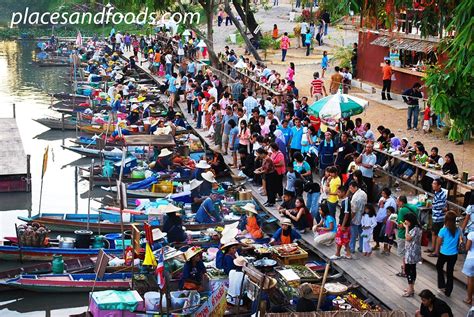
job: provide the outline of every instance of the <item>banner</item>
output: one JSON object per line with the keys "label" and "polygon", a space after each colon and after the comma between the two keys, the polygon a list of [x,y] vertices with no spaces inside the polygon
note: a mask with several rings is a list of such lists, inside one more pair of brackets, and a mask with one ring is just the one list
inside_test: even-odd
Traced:
{"label": "banner", "polygon": [[49,146],[47,146],[44,153],[43,158],[42,175],[41,177],[43,178],[45,173],[47,169],[48,158]]}
{"label": "banner", "polygon": [[227,297],[226,299],[227,290],[224,283],[220,283],[216,289],[213,292],[206,302],[204,302],[201,306],[193,315],[195,317],[219,317],[224,316],[227,306]]}

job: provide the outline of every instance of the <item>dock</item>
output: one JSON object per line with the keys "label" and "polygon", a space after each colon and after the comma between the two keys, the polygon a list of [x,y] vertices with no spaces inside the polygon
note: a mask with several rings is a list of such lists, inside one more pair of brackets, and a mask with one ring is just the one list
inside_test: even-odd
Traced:
{"label": "dock", "polygon": [[[401,296],[407,285],[407,279],[395,276],[401,270],[402,258],[397,255],[395,248],[389,256],[385,256],[376,251],[369,257],[365,257],[360,253],[356,253],[351,260],[337,260],[331,262],[332,266],[341,273],[354,285],[359,285],[361,292],[381,303],[390,310],[400,310],[413,315],[420,308],[421,300],[417,295],[410,298],[405,298]],[[417,279],[415,285],[415,293],[417,294],[424,289],[429,289],[438,297],[447,302],[453,312],[454,316],[466,316],[471,307],[462,302],[466,295],[466,282],[461,282],[462,275],[459,271],[463,263],[463,257],[459,257],[455,270],[454,288],[451,296],[447,297],[437,289],[437,271],[432,259],[428,260],[423,260],[422,264],[417,264]],[[312,231],[302,234],[302,243],[324,260],[330,262],[329,258],[335,253],[336,246],[315,246]],[[255,201],[263,211],[279,220],[283,219],[276,207],[267,207],[263,206],[267,199],[259,193],[258,188],[248,183],[244,186],[251,190]],[[186,103],[179,102],[179,106],[187,122],[210,148],[214,148],[207,137],[208,132],[201,129],[197,129],[192,117],[187,111]],[[141,68],[159,84],[163,79],[151,74],[147,67],[146,61]],[[223,157],[227,167],[232,161],[232,157],[228,155]],[[233,174],[237,175],[239,171],[237,168],[229,168]]]}
{"label": "dock", "polygon": [[0,118],[0,125],[4,132],[0,133],[0,192],[31,192],[30,177],[30,156],[25,154],[23,144],[15,118]]}

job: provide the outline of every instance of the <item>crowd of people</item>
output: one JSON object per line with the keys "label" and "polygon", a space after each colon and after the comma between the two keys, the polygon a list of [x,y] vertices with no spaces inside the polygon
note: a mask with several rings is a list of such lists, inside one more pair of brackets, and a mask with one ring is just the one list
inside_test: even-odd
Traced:
{"label": "crowd of people", "polygon": [[[407,278],[407,287],[401,296],[410,297],[415,294],[416,266],[422,259],[422,229],[429,225],[432,232],[432,249],[428,250],[430,256],[437,257],[438,287],[449,297],[453,289],[453,269],[462,245],[468,252],[462,271],[468,278],[467,304],[471,304],[474,286],[474,252],[472,248],[474,210],[472,198],[467,205],[466,221],[459,228],[456,224],[456,213],[448,209],[448,186],[437,173],[415,174],[413,165],[403,160],[396,160],[377,150],[384,150],[417,163],[439,165],[444,174],[457,174],[458,170],[453,153],[440,156],[438,148],[432,147],[429,154],[421,142],[398,136],[387,127],[377,126],[378,137],[369,122],[363,123],[362,118],[342,118],[335,127],[328,126],[309,111],[310,102],[327,94],[319,74],[315,72],[310,97],[300,96],[294,82],[295,66],[291,62],[284,79],[275,71],[260,63],[237,57],[228,47],[224,53],[228,62],[235,64],[242,63],[250,75],[286,93],[283,98],[259,97],[249,89],[243,76],[235,78],[236,83],[225,85],[210,68],[203,69],[194,59],[189,43],[177,36],[165,44],[153,38],[144,51],[151,50],[160,54],[158,69],[163,63],[161,52],[165,52],[165,73],[157,73],[166,79],[162,89],[170,95],[170,107],[181,101],[186,103],[185,109],[194,120],[196,128],[208,131],[217,153],[233,156],[231,167],[238,169],[240,176],[249,180],[267,200],[265,207],[277,207],[283,218],[281,229],[273,236],[272,243],[289,243],[301,238],[304,232],[313,232],[315,245],[335,245],[335,253],[331,260],[352,259],[356,251],[368,257],[376,250],[388,257],[394,244],[401,259],[401,271],[396,275]],[[378,168],[405,179],[419,177],[424,189],[434,194],[431,219],[421,217],[418,207],[409,203],[405,195],[394,196],[390,188],[380,188],[376,181]],[[345,69],[341,74],[336,66],[336,72],[331,78],[330,93],[336,93],[349,70]],[[259,233],[258,217],[250,210],[244,228]],[[436,299],[430,291],[419,294],[431,310]],[[218,212],[210,217],[208,212],[200,212],[204,215],[203,222],[217,222]],[[212,208],[212,196],[208,205]]]}

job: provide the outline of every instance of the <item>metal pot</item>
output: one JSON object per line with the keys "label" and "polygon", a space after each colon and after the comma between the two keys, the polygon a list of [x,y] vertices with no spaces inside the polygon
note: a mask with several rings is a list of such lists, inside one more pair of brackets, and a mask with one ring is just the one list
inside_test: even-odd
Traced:
{"label": "metal pot", "polygon": [[272,268],[276,266],[277,264],[277,262],[275,260],[264,257],[264,258],[261,259],[256,261],[253,263],[255,267],[259,268]]}
{"label": "metal pot", "polygon": [[74,238],[64,237],[65,238],[61,238],[59,242],[59,248],[74,248],[75,239]]}

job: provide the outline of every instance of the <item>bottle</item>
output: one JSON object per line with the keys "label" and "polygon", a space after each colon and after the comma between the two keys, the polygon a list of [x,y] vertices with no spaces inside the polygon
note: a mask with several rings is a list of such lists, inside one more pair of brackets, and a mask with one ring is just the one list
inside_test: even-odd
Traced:
{"label": "bottle", "polygon": [[63,255],[53,255],[52,266],[52,273],[56,274],[60,274],[64,273],[64,262],[62,256]]}
{"label": "bottle", "polygon": [[126,250],[125,251],[125,264],[126,266],[130,266],[132,264],[133,258],[133,250],[131,246],[127,246]]}

